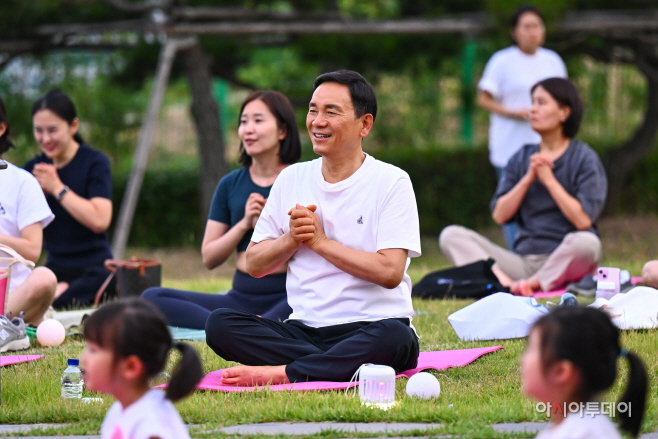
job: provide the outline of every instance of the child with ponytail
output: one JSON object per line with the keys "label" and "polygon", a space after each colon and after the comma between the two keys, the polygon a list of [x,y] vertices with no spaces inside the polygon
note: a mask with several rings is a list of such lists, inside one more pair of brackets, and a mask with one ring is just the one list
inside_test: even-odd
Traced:
{"label": "child with ponytail", "polygon": [[178,343],[172,345],[181,352],[181,358],[174,371],[166,391],[150,388],[148,380],[162,371],[173,342],[162,314],[149,303],[140,299],[130,299],[110,303],[102,307],[89,317],[84,327],[85,348],[82,355],[82,365],[86,389],[110,394],[118,400],[108,411],[101,429],[101,439],[150,439],[189,438],[186,428],[172,403],[183,398],[193,391],[204,373],[196,351],[189,345]]}
{"label": "child with ponytail", "polygon": [[[611,387],[616,377],[618,360],[626,360],[629,364],[629,377],[626,389],[615,407],[625,407],[624,413],[617,411],[618,426],[633,437],[637,437],[644,413],[647,390],[647,374],[640,357],[619,346],[620,332],[603,311],[589,307],[559,307],[537,320],[531,330],[526,351],[523,356],[521,367],[523,392],[544,404],[554,423],[538,435],[536,439],[555,439],[622,438],[614,423],[600,410],[595,415],[582,409],[589,402],[595,402],[600,394]],[[581,407],[580,411],[570,410],[575,406]]]}

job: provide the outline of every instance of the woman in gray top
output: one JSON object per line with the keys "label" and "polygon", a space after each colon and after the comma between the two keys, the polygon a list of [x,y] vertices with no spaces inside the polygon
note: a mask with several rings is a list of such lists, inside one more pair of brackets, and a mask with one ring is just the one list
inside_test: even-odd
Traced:
{"label": "woman in gray top", "polygon": [[532,128],[541,135],[541,143],[526,145],[510,159],[491,204],[493,218],[499,225],[515,220],[520,228],[512,251],[502,248],[473,231],[459,226],[449,226],[442,231],[439,241],[442,251],[456,265],[464,265],[478,260],[492,258],[497,262],[492,269],[503,285],[509,286],[512,293],[519,295],[530,295],[539,290],[552,290],[581,279],[585,274],[593,273],[601,260],[601,245],[596,224],[604,205],[607,191],[607,179],[599,157],[587,144],[574,138],[579,128],[583,112],[582,101],[576,88],[569,80],[561,78],[549,78],[534,85],[531,90],[532,102],[530,117]]}

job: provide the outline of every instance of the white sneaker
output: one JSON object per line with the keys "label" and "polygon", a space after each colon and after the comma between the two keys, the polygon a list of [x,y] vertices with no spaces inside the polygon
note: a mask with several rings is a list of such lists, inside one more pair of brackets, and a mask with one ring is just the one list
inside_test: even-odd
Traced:
{"label": "white sneaker", "polygon": [[[0,353],[11,351],[15,351],[28,349],[30,346],[30,342],[26,332],[25,325],[23,320],[24,312],[21,312],[19,316],[11,318],[11,320],[7,317],[0,315]],[[11,317],[10,312],[7,316]]]}

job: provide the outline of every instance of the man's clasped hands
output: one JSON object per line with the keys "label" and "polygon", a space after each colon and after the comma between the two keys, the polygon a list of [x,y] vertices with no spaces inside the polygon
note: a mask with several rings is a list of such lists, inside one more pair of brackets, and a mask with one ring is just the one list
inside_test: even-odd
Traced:
{"label": "man's clasped hands", "polygon": [[289,225],[292,238],[299,246],[305,245],[312,250],[322,241],[327,239],[319,216],[315,213],[317,209],[316,205],[303,206],[298,204],[287,213],[290,217]]}

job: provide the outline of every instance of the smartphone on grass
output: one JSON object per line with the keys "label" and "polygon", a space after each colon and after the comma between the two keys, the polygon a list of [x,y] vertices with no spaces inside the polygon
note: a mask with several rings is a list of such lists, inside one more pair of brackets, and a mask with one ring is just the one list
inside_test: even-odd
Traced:
{"label": "smartphone on grass", "polygon": [[601,298],[609,299],[613,296],[620,293],[620,280],[621,272],[619,268],[605,267],[599,267],[597,274],[597,285],[596,298]]}

